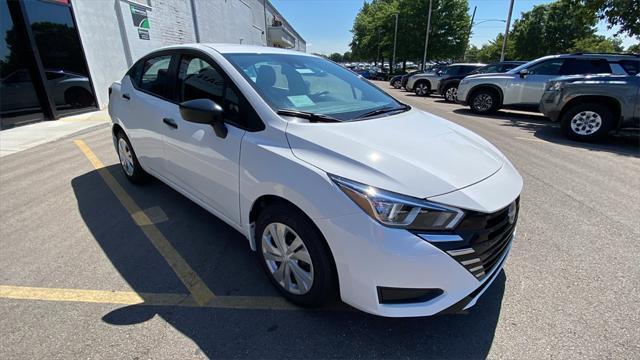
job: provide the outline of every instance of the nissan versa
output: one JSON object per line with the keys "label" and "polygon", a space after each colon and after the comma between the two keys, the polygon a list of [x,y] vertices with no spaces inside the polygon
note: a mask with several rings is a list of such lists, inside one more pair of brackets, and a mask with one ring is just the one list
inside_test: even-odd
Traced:
{"label": "nissan versa", "polygon": [[470,308],[499,274],[515,237],[522,180],[517,171],[499,150],[477,135],[453,123],[401,103],[356,74],[322,58],[292,51],[256,46],[196,44],[161,48],[138,61],[110,90],[109,112],[112,118],[114,141],[125,176],[134,183],[143,183],[151,174],[244,234],[271,282],[290,302],[307,307],[320,306],[338,294],[344,302],[369,313],[390,317],[419,316]]}

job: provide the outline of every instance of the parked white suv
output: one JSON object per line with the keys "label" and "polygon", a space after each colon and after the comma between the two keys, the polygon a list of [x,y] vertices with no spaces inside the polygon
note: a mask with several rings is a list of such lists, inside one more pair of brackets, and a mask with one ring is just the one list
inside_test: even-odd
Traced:
{"label": "parked white suv", "polygon": [[471,307],[501,271],[515,235],[522,179],[513,166],[495,147],[477,135],[453,123],[398,102],[377,87],[340,66],[316,56],[273,48],[236,45],[195,44],[163,48],[142,58],[111,89],[109,111],[112,118],[114,143],[126,178],[141,184],[151,174],[212,213],[245,235],[270,280],[288,300],[303,306],[320,306],[338,291],[343,301],[366,312],[386,316],[421,316]]}
{"label": "parked white suv", "polygon": [[507,108],[534,111],[538,111],[539,104],[545,89],[545,83],[554,78],[566,75],[607,73],[627,75],[625,68],[640,61],[640,56],[633,54],[579,54],[546,56],[529,62],[502,74],[481,74],[468,76],[461,81],[458,87],[457,99],[459,103],[469,106],[474,113],[485,114],[493,112],[501,108]]}

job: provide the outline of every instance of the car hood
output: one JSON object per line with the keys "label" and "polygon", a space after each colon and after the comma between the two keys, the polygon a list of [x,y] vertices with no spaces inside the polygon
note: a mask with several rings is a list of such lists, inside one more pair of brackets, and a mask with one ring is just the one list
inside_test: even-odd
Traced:
{"label": "car hood", "polygon": [[451,192],[479,182],[496,173],[507,160],[495,147],[477,135],[451,122],[420,110],[413,109],[407,112],[395,115],[366,120],[341,123],[322,123],[290,122],[287,127],[287,138],[294,156],[329,173],[383,189],[419,198],[426,198]]}

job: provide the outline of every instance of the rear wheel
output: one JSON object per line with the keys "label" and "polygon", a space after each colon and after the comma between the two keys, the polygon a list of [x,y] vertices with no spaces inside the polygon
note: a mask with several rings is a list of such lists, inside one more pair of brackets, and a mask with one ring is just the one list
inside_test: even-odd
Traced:
{"label": "rear wheel", "polygon": [[447,85],[449,86],[445,87],[443,92],[444,94],[444,99],[446,102],[450,102],[452,103],[456,102],[457,98],[457,94],[458,86],[456,85]]}
{"label": "rear wheel", "polygon": [[401,81],[398,79],[399,80],[394,80],[392,86],[396,89],[400,89],[401,85]]}
{"label": "rear wheel", "polygon": [[613,125],[613,112],[609,107],[603,104],[592,103],[594,104],[580,104],[573,106],[564,113],[561,120],[561,128],[563,132],[568,138],[579,141],[596,141],[604,139],[607,136]]}
{"label": "rear wheel", "polygon": [[481,114],[489,114],[494,112],[498,110],[499,104],[499,99],[498,95],[496,91],[491,89],[481,89],[474,92],[471,96],[469,100],[469,105],[471,109],[474,113]]}
{"label": "rear wheel", "polygon": [[333,299],[335,295],[336,281],[335,270],[332,259],[324,239],[313,223],[297,209],[283,204],[275,204],[264,209],[260,214],[256,223],[256,231],[257,253],[261,264],[270,280],[283,296],[291,302],[304,307],[319,307]]}
{"label": "rear wheel", "polygon": [[123,171],[128,180],[134,183],[139,184],[147,182],[151,176],[142,169],[129,140],[126,136],[123,131],[119,131],[116,136],[116,141],[120,163]]}
{"label": "rear wheel", "polygon": [[429,83],[425,81],[420,81],[414,85],[415,87],[415,94],[419,96],[428,96],[431,91]]}

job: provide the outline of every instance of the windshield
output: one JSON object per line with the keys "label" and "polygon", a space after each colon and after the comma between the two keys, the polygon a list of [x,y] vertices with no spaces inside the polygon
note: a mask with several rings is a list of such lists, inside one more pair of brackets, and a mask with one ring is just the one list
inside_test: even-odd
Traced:
{"label": "windshield", "polygon": [[223,55],[245,76],[260,95],[275,111],[288,110],[324,115],[343,121],[353,120],[380,109],[390,112],[408,109],[407,107],[350,71],[330,61],[310,56],[287,54],[241,54],[227,54]]}

